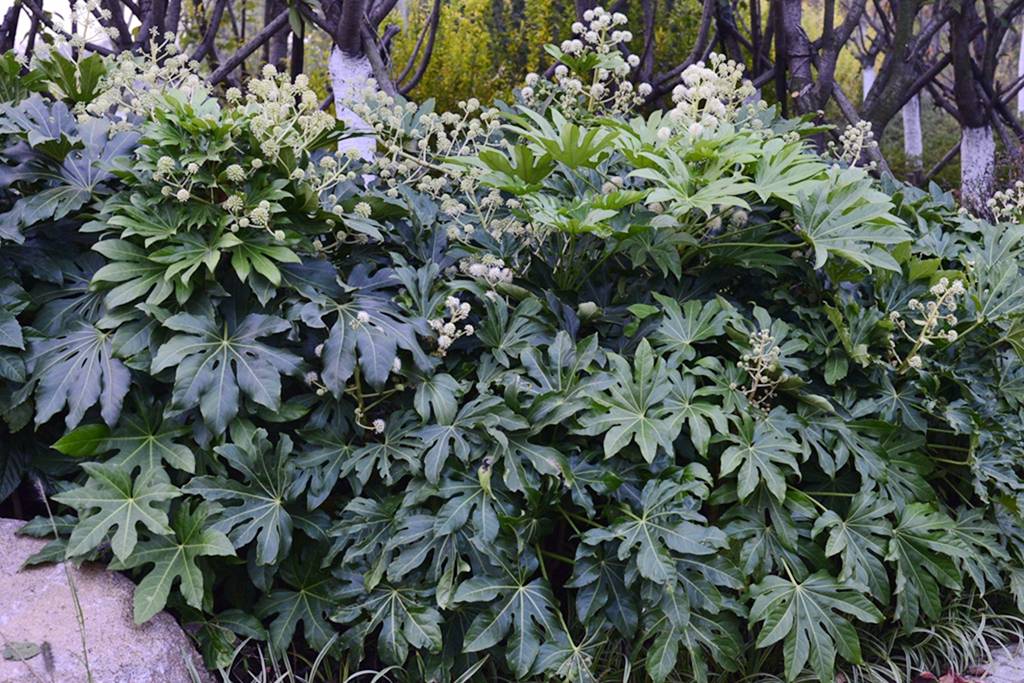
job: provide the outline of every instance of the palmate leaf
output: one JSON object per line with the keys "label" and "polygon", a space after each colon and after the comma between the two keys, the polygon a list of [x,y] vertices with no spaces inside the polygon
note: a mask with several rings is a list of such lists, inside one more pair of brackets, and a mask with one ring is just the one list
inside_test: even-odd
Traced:
{"label": "palmate leaf", "polygon": [[[967,282],[968,298],[973,307],[974,318],[979,322],[998,320],[1020,316],[1024,309],[1024,287],[1020,273],[1021,241],[1024,236],[1024,229],[1020,226],[996,226],[986,225],[982,227],[982,241],[974,245],[967,257],[974,264]],[[1014,338],[1020,340],[1019,332]]]}
{"label": "palmate leaf", "polygon": [[232,435],[237,442],[219,446],[214,450],[235,470],[243,476],[244,482],[217,476],[194,477],[184,488],[187,493],[196,494],[210,501],[219,501],[225,506],[214,518],[213,529],[227,533],[237,550],[256,539],[255,557],[258,565],[274,565],[287,555],[292,543],[293,519],[288,507],[300,494],[295,489],[294,461],[291,457],[292,443],[290,436],[280,435],[276,447],[268,440],[266,430],[258,429],[251,435],[251,440],[237,438],[233,430]]}
{"label": "palmate leaf", "polygon": [[71,535],[66,552],[68,558],[84,555],[104,541],[112,529],[117,529],[111,540],[111,547],[117,559],[124,560],[135,550],[138,538],[136,528],[139,523],[155,535],[167,535],[172,533],[165,508],[168,501],[180,495],[179,489],[171,485],[164,469],[156,468],[141,472],[134,480],[127,467],[98,463],[84,463],[81,468],[90,476],[85,485],[54,496],[54,500],[79,510],[80,518]]}
{"label": "palmate leaf", "polygon": [[722,407],[704,398],[718,393],[714,387],[697,387],[695,375],[685,374],[680,382],[674,384],[672,391],[666,400],[665,406],[681,420],[685,420],[688,430],[688,435],[698,454],[706,457],[713,433],[724,434],[728,432],[728,422],[726,414]]}
{"label": "palmate leaf", "polygon": [[597,335],[593,335],[575,344],[565,331],[559,331],[544,353],[532,346],[523,350],[520,360],[528,375],[519,387],[533,396],[528,408],[528,417],[532,432],[537,433],[547,425],[561,424],[589,406],[591,396],[609,385],[613,379],[601,373],[590,373],[591,369],[600,361],[602,355]]}
{"label": "palmate leaf", "polygon": [[435,653],[440,651],[442,646],[441,615],[433,605],[432,590],[381,584],[352,605],[347,605],[336,611],[331,617],[332,621],[348,624],[361,620],[360,630],[367,635],[379,626],[380,630],[377,640],[378,649],[385,664],[402,665],[407,659],[410,648]]}
{"label": "palmate leaf", "polygon": [[105,303],[110,308],[125,305],[146,296],[144,303],[158,305],[174,293],[174,283],[165,278],[166,266],[150,260],[148,252],[126,240],[118,239],[108,239],[96,243],[92,248],[107,258],[109,262],[93,274],[93,282],[110,288],[105,294]]}
{"label": "palmate leaf", "polygon": [[821,268],[830,256],[839,256],[866,268],[878,267],[899,272],[899,264],[882,246],[908,241],[910,234],[903,223],[890,212],[893,207],[889,196],[873,188],[867,173],[858,167],[842,169],[836,167],[828,170],[824,187],[809,193],[800,193],[794,208],[794,216],[799,227],[798,235],[814,248],[815,255],[814,268]]}
{"label": "palmate leaf", "polygon": [[1010,558],[999,537],[1001,528],[985,519],[986,510],[979,508],[972,509],[960,508],[950,534],[959,541],[965,552],[959,559],[962,571],[972,579],[980,593],[984,594],[988,587],[1002,587],[1001,568]]}
{"label": "palmate leaf", "polygon": [[335,631],[327,619],[338,603],[338,580],[322,568],[322,558],[315,552],[307,550],[289,556],[281,566],[279,576],[286,586],[276,589],[262,598],[256,606],[255,614],[262,619],[272,618],[269,627],[270,643],[276,652],[285,653],[292,644],[299,624],[303,624],[303,634],[308,645],[315,650],[326,648]]}
{"label": "palmate leaf", "polygon": [[363,575],[363,581],[368,591],[375,588],[387,569],[391,556],[389,551],[392,539],[396,537],[409,513],[408,509],[402,506],[402,496],[393,496],[381,501],[363,497],[354,498],[345,507],[338,520],[330,531],[333,541],[327,557],[331,562],[340,555],[342,564],[346,566],[365,564],[368,568]]}
{"label": "palmate leaf", "polygon": [[231,420],[238,414],[240,393],[272,411],[280,407],[281,375],[294,375],[301,369],[301,359],[287,351],[256,340],[290,329],[290,323],[278,317],[252,313],[239,320],[229,314],[220,326],[212,315],[200,316],[180,312],[163,322],[166,327],[181,333],[173,337],[159,348],[152,364],[152,371],[156,373],[171,367],[176,367],[172,406],[179,410],[186,410],[198,404],[205,422],[214,434],[222,434]]}
{"label": "palmate leaf", "polygon": [[827,167],[820,157],[809,152],[803,139],[790,142],[777,137],[769,140],[763,145],[762,154],[756,164],[753,175],[754,183],[752,190],[764,202],[770,197],[775,196],[791,204],[796,204],[799,194],[811,192],[818,183],[817,179],[824,174]]}
{"label": "palmate leaf", "polygon": [[726,537],[720,529],[707,526],[705,518],[693,510],[694,506],[688,488],[675,482],[651,480],[644,486],[639,515],[625,508],[620,518],[606,528],[591,529],[582,538],[588,544],[618,541],[617,555],[619,560],[634,559],[640,575],[659,584],[667,584],[675,580],[675,562],[679,557],[689,555],[710,555],[727,545]]}
{"label": "palmate leaf", "polygon": [[432,483],[438,482],[450,456],[454,455],[467,464],[473,445],[482,443],[482,437],[479,430],[486,429],[493,435],[497,429],[507,430],[524,429],[529,426],[523,419],[515,415],[505,404],[503,398],[496,396],[482,396],[464,404],[450,424],[429,424],[418,429],[415,433],[423,442],[423,462],[425,478]]}
{"label": "palmate leaf", "polygon": [[118,452],[108,462],[133,469],[137,467],[143,469],[159,468],[164,463],[173,468],[190,473],[195,472],[195,457],[190,448],[178,441],[192,433],[191,427],[162,419],[160,404],[148,405],[140,400],[133,411],[122,415],[116,429],[99,442],[96,450],[100,452],[114,450]]}
{"label": "palmate leaf", "polygon": [[764,420],[753,420],[745,415],[735,434],[724,437],[734,444],[726,449],[721,455],[721,474],[726,475],[737,470],[737,490],[740,500],[748,498],[762,482],[780,502],[786,495],[786,473],[784,467],[798,475],[800,471],[795,456],[801,450],[799,445],[792,437],[773,428]]}
{"label": "palmate leaf", "polygon": [[740,571],[757,579],[773,571],[780,572],[787,569],[799,579],[806,577],[810,572],[808,565],[814,566],[825,562],[824,554],[814,545],[805,541],[811,534],[811,524],[818,511],[805,502],[806,498],[795,492],[788,492],[785,501],[779,501],[765,488],[760,488],[741,506],[734,506],[726,512],[724,530],[732,542],[739,544]]}
{"label": "palmate leaf", "polygon": [[284,280],[315,300],[301,308],[302,319],[309,326],[321,329],[328,328],[324,318],[333,318],[320,354],[323,365],[322,377],[325,385],[336,398],[341,396],[358,363],[363,378],[373,386],[382,386],[394,370],[399,349],[409,352],[418,368],[424,373],[436,366],[436,358],[427,355],[417,337],[429,335],[430,329],[423,318],[409,315],[397,306],[392,295],[401,283],[394,270],[384,268],[371,274],[369,265],[359,264],[352,269],[345,283],[341,283],[333,266],[326,261],[310,260],[297,265],[286,265],[281,268]]}
{"label": "palmate leaf", "polygon": [[754,600],[750,613],[750,623],[763,622],[756,646],[762,649],[784,640],[785,673],[787,680],[794,680],[808,662],[819,680],[830,683],[835,680],[835,660],[837,652],[850,663],[861,663],[860,641],[855,627],[848,618],[867,623],[880,623],[884,616],[856,587],[841,583],[822,569],[800,582],[771,575],[751,588]]}
{"label": "palmate leaf", "polygon": [[295,485],[298,489],[307,490],[307,509],[315,510],[326,500],[352,460],[355,448],[347,426],[342,419],[334,419],[321,427],[303,430],[300,434],[299,442],[304,448],[295,460],[298,472]]}
{"label": "palmate leaf", "polygon": [[508,666],[520,679],[528,674],[539,654],[542,638],[555,636],[560,630],[556,617],[556,602],[550,587],[544,578],[533,578],[538,568],[538,560],[530,552],[520,554],[517,564],[493,555],[500,568],[500,574],[478,574],[460,584],[453,598],[453,603],[488,603],[487,607],[474,618],[465,634],[464,645],[465,652],[479,652],[493,647],[504,640]]}
{"label": "palmate leaf", "polygon": [[[0,231],[12,227],[30,226],[44,220],[58,220],[80,209],[113,178],[111,171],[116,159],[129,153],[138,140],[138,133],[125,131],[110,133],[111,121],[99,118],[90,118],[78,126],[78,138],[81,143],[81,149],[69,149],[58,164],[49,160],[32,162],[19,179],[43,181],[44,187],[21,199],[10,212],[0,217]],[[63,105],[58,102],[53,111]],[[29,136],[30,145],[33,135],[30,131]]]}
{"label": "palmate leaf", "polygon": [[559,631],[554,638],[543,644],[533,668],[533,674],[538,675],[546,673],[551,677],[571,683],[599,683],[594,671],[594,661],[599,656],[600,648],[603,643],[599,633],[595,632],[578,643],[573,640],[570,633]]}
{"label": "palmate leaf", "polygon": [[[732,671],[736,670],[742,642],[737,625],[732,617],[721,610],[722,602],[720,594],[714,597],[715,605],[696,597],[694,591],[677,586],[674,590],[648,584],[646,592],[648,602],[654,602],[646,609],[644,636],[651,641],[644,662],[649,676],[658,683],[665,681],[669,676],[682,670],[680,656],[688,660],[687,667],[697,681],[707,682],[709,668],[708,655],[723,669]],[[737,578],[727,577],[725,585],[736,588],[742,585]],[[709,582],[702,590],[710,587],[717,592]]]}
{"label": "palmate leaf", "polygon": [[667,409],[663,402],[677,380],[677,373],[669,370],[664,359],[656,358],[648,342],[645,338],[638,346],[632,367],[627,359],[617,354],[608,353],[614,383],[606,391],[593,396],[595,409],[580,418],[581,433],[587,435],[604,434],[604,455],[610,458],[634,441],[639,447],[642,455],[647,462],[653,462],[659,447],[672,453],[672,443],[681,430],[682,418]]}
{"label": "palmate leaf", "polygon": [[164,609],[173,586],[177,582],[179,592],[187,604],[201,610],[204,596],[204,574],[196,559],[205,556],[234,556],[235,550],[226,535],[207,526],[209,511],[205,503],[192,508],[189,504],[180,506],[171,524],[174,536],[161,536],[138,544],[127,558],[112,563],[110,568],[116,570],[136,568],[152,563],[153,568],[136,587],[133,600],[134,619],[137,624],[144,623]]}
{"label": "palmate leaf", "polygon": [[955,560],[967,557],[968,552],[952,534],[953,521],[930,504],[914,503],[906,506],[902,511],[899,522],[893,529],[886,561],[896,563],[896,616],[908,632],[917,624],[922,612],[931,619],[938,619],[942,609],[940,586],[956,590],[961,586],[961,575]]}
{"label": "palmate leaf", "polygon": [[370,441],[355,449],[350,456],[341,465],[340,476],[344,477],[353,472],[357,480],[364,485],[368,482],[375,471],[386,484],[390,485],[410,472],[419,474],[421,467],[423,445],[416,428],[418,423],[411,411],[401,411],[390,416],[386,423],[384,432],[371,438],[379,438],[379,441]]}
{"label": "palmate leaf", "polygon": [[572,578],[565,586],[576,589],[575,598],[576,612],[581,623],[591,624],[602,618],[607,619],[624,638],[633,638],[638,625],[640,608],[636,592],[625,585],[627,562],[617,559],[602,546],[592,547],[581,543],[577,548]]}
{"label": "palmate leaf", "polygon": [[35,419],[37,425],[43,424],[67,405],[68,411],[64,422],[69,429],[78,425],[89,408],[99,402],[101,416],[109,426],[117,422],[130,381],[130,373],[121,360],[113,357],[110,334],[84,322],[77,322],[65,334],[52,338],[31,341],[29,345],[28,369],[31,373],[28,388],[35,387],[36,408]]}
{"label": "palmate leaf", "polygon": [[826,511],[816,520],[812,534],[816,536],[827,530],[828,534],[825,549],[826,556],[841,555],[842,569],[838,577],[840,581],[852,581],[868,587],[873,595],[882,603],[887,603],[890,595],[890,585],[887,570],[882,561],[886,554],[892,527],[887,518],[895,509],[895,504],[889,501],[880,500],[879,493],[872,491],[862,491],[854,497],[845,516],[841,516],[833,510]]}
{"label": "palmate leaf", "polygon": [[726,324],[736,317],[735,309],[723,299],[719,298],[704,302],[697,300],[688,300],[682,306],[674,299],[655,293],[656,299],[666,311],[663,320],[651,337],[655,347],[660,351],[667,352],[680,361],[691,361],[696,355],[695,344],[724,335]]}

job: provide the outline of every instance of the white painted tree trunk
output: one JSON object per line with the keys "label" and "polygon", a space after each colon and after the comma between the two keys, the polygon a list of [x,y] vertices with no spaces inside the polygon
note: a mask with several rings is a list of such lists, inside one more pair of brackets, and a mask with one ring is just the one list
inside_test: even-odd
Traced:
{"label": "white painted tree trunk", "polygon": [[[1021,31],[1020,50],[1018,60],[1018,78],[1024,75],[1024,26],[1022,26]],[[1021,89],[1017,95],[1017,104],[1018,114],[1024,116],[1024,89]]]}
{"label": "white painted tree trunk", "polygon": [[962,129],[961,152],[961,204],[975,215],[984,215],[987,211],[986,203],[992,196],[994,191],[995,143],[991,126]]}
{"label": "white painted tree trunk", "polygon": [[864,65],[862,68],[862,100],[866,99],[875,81],[876,75],[875,67],[872,65]]}
{"label": "white painted tree trunk", "polygon": [[904,149],[909,169],[916,174],[922,170],[923,146],[920,113],[920,100],[919,95],[914,95],[902,109],[903,130],[904,138]]}
{"label": "white painted tree trunk", "polygon": [[[350,130],[357,132],[373,133],[372,128],[352,109],[365,101],[364,91],[372,78],[372,70],[368,59],[364,56],[353,57],[345,54],[335,46],[331,53],[328,66],[333,88],[335,110],[337,118],[343,121]],[[339,150],[343,153],[354,149],[363,160],[372,161],[375,155],[376,141],[372,133],[344,140],[339,145]]]}

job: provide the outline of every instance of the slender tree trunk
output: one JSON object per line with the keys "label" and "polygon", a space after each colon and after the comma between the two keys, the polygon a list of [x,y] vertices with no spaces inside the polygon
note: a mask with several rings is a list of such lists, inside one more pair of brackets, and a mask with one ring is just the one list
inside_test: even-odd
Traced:
{"label": "slender tree trunk", "polygon": [[994,192],[995,146],[992,127],[991,109],[982,89],[978,86],[969,37],[973,28],[980,20],[973,0],[966,0],[951,20],[950,45],[954,75],[954,95],[962,131],[961,144],[961,204],[973,214],[985,217],[991,215],[986,203]]}
{"label": "slender tree trunk", "polygon": [[789,79],[788,86],[792,93],[784,93],[783,96],[796,95],[796,108],[798,112],[805,113],[816,109],[817,105],[810,96],[813,85],[813,78],[811,68],[811,46],[807,35],[802,27],[802,0],[781,0],[781,27],[784,34],[784,42],[786,50],[785,61]]}
{"label": "slender tree trunk", "polygon": [[961,203],[974,214],[984,216],[988,214],[989,210],[986,204],[994,192],[995,158],[995,143],[991,126],[987,125],[978,128],[964,127],[962,131],[961,150]]}
{"label": "slender tree trunk", "polygon": [[873,64],[862,64],[862,101],[867,99],[868,95],[874,84],[876,77],[876,70]]}
{"label": "slender tree trunk", "polygon": [[923,147],[920,112],[920,95],[915,95],[902,109],[904,144],[904,150],[908,169],[910,173],[910,181],[916,184],[920,183],[923,170]]}
{"label": "slender tree trunk", "polygon": [[[350,130],[358,132],[371,132],[371,127],[354,111],[353,107],[364,101],[364,91],[372,77],[372,69],[368,59],[364,54],[354,55],[345,53],[338,47],[334,47],[329,58],[329,71],[332,83],[335,110],[337,118],[343,121]],[[376,142],[372,135],[362,135],[342,141],[339,145],[340,151],[355,150],[364,160],[373,160]]]}
{"label": "slender tree trunk", "polygon": [[[1017,74],[1019,78],[1024,77],[1024,25],[1021,26],[1021,34],[1019,47],[1018,68]],[[1017,106],[1018,114],[1024,116],[1024,87],[1017,93]]]}

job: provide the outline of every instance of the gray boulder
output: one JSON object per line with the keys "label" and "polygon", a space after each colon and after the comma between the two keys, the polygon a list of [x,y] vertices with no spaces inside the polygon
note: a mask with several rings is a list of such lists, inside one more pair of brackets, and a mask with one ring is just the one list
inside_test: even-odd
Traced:
{"label": "gray boulder", "polygon": [[[14,535],[23,522],[0,518],[0,683],[85,683],[87,679],[83,653],[83,641],[63,564],[20,569],[24,560],[43,547],[44,541]],[[204,681],[208,681],[200,659],[187,636],[169,614],[163,612],[142,626],[134,625],[132,613],[133,583],[125,577],[92,564],[78,568],[66,564],[73,578],[85,620],[84,639],[93,683],[192,683],[186,660],[191,660]]]}

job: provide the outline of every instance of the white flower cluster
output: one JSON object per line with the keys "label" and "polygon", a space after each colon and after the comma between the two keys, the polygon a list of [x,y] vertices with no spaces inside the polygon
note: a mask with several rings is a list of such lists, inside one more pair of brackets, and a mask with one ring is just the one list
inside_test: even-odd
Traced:
{"label": "white flower cluster", "polygon": [[[273,65],[265,65],[262,70],[261,77],[250,81],[240,111],[245,115],[249,129],[257,139],[263,157],[267,162],[276,163],[283,157],[303,159],[316,141],[336,126],[336,119],[330,113],[320,110],[318,96],[309,85],[308,77],[300,73],[293,82],[287,75],[278,74]],[[315,177],[322,167],[311,164],[301,175]],[[229,93],[236,98],[241,93]]]}
{"label": "white flower cluster", "polygon": [[[70,24],[74,29],[75,33],[66,33],[62,31],[50,31],[49,43],[37,41],[32,59],[47,59],[53,49],[69,55],[73,50],[80,50],[90,43],[106,44],[110,40],[117,40],[120,36],[119,30],[112,26],[103,26],[112,18],[112,12],[107,8],[102,6],[101,0],[77,0],[70,4]],[[38,3],[45,9],[45,3]],[[42,29],[47,30],[45,24]]]}
{"label": "white flower cluster", "polygon": [[[853,125],[847,126],[840,136],[838,144],[832,140],[828,144],[828,149],[836,159],[851,166],[857,165],[862,162],[866,151],[877,147],[878,143],[874,140],[871,125],[868,121],[861,121]],[[872,161],[866,166],[870,171],[875,168],[878,162]]]}
{"label": "white flower cluster", "polygon": [[1017,180],[1012,187],[997,192],[988,200],[987,205],[997,220],[1018,223],[1024,222],[1024,181]]}
{"label": "white flower cluster", "polygon": [[353,110],[373,129],[377,142],[377,155],[365,172],[377,176],[384,185],[389,196],[398,197],[398,186],[407,185],[444,200],[444,195],[469,194],[477,187],[473,172],[454,165],[437,165],[436,159],[473,155],[493,140],[500,126],[499,113],[496,109],[484,108],[473,98],[460,102],[458,112],[420,112],[417,103],[396,100],[372,84],[363,92],[364,102],[352,103]]}
{"label": "white flower cluster", "polygon": [[189,93],[208,88],[198,73],[198,63],[189,60],[188,55],[179,52],[172,36],[168,34],[163,40],[149,42],[145,51],[124,51],[106,60],[107,71],[100,81],[98,95],[84,108],[87,113],[100,116],[112,111],[123,117],[128,114],[147,115],[157,106],[157,101],[165,91],[173,89]]}
{"label": "white flower cluster", "polygon": [[500,283],[513,281],[513,271],[507,267],[502,259],[486,253],[480,260],[464,259],[459,263],[459,270],[464,274],[484,282],[492,287]]}
{"label": "white flower cluster", "polygon": [[576,73],[566,63],[559,64],[554,71],[554,80],[547,80],[535,73],[528,74],[519,95],[525,104],[532,105],[549,101],[568,116],[584,111],[595,113],[626,113],[643,103],[653,90],[646,82],[635,87],[629,76],[641,61],[637,55],[623,56],[623,49],[633,38],[632,33],[622,28],[627,22],[626,16],[620,13],[611,13],[599,6],[584,13],[585,23],[577,22],[572,25],[574,38],[561,42],[560,50],[566,56],[565,63],[590,56],[598,56],[597,66],[592,73]]}
{"label": "white flower cluster", "polygon": [[445,303],[445,313],[439,318],[428,320],[430,327],[438,334],[436,355],[443,357],[454,342],[461,337],[473,335],[475,331],[471,324],[464,324],[460,328],[459,324],[467,318],[471,311],[470,303],[464,302],[454,296],[449,296]]}
{"label": "white flower cluster", "polygon": [[956,313],[960,298],[967,292],[963,283],[960,279],[951,282],[945,276],[929,289],[929,293],[934,296],[935,300],[923,302],[915,298],[908,301],[908,308],[916,315],[910,322],[919,327],[916,337],[908,331],[908,323],[898,311],[892,311],[889,315],[889,319],[906,339],[914,344],[903,360],[897,355],[894,339],[889,340],[891,361],[894,367],[902,372],[909,368],[920,369],[923,364],[920,352],[924,347],[932,346],[935,341],[955,342],[960,336],[954,327],[959,322]]}
{"label": "white flower cluster", "polygon": [[769,330],[759,330],[750,335],[748,341],[750,351],[742,355],[738,364],[748,375],[749,385],[744,387],[742,391],[752,405],[763,410],[767,408],[781,380],[777,372],[778,364],[781,352]]}
{"label": "white flower cluster", "polygon": [[[659,132],[659,136],[666,140],[679,130],[684,130],[692,137],[700,137],[706,132],[712,132],[722,123],[735,121],[747,102],[757,92],[750,81],[744,79],[744,66],[717,53],[710,53],[707,63],[701,61],[687,67],[680,76],[681,83],[672,90],[672,98],[676,104],[667,116],[676,130],[667,128]],[[762,108],[767,105],[759,101],[756,106]]]}

